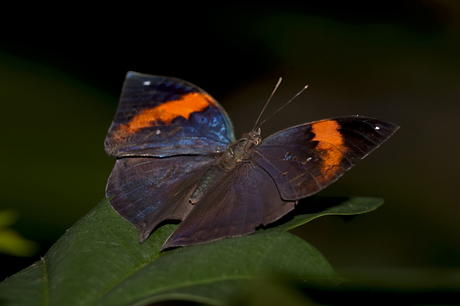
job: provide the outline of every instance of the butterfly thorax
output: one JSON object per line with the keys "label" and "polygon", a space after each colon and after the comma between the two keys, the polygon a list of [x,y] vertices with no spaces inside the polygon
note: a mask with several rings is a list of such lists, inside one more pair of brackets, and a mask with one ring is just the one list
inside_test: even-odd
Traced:
{"label": "butterfly thorax", "polygon": [[229,145],[228,149],[222,154],[215,164],[210,167],[198,183],[195,188],[189,199],[192,204],[197,203],[200,199],[204,197],[207,192],[214,189],[224,177],[239,165],[239,164],[244,162],[249,158],[249,154],[253,147],[254,147],[261,141],[260,128],[255,131],[250,131],[249,133],[243,134],[242,138]]}
{"label": "butterfly thorax", "polygon": [[223,154],[218,163],[223,167],[227,169],[233,169],[237,163],[241,162],[246,159],[248,154],[252,148],[256,146],[261,141],[260,130],[259,128],[258,130],[243,134],[241,138],[235,142],[231,144],[224,154]]}

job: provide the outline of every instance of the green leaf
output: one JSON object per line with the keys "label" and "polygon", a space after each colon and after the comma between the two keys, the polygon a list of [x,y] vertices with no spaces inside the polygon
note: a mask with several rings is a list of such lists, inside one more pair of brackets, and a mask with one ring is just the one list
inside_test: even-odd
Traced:
{"label": "green leaf", "polygon": [[138,243],[138,233],[130,223],[120,217],[105,200],[67,231],[40,261],[0,283],[0,304],[5,305],[145,305],[153,302],[171,299],[180,299],[219,305],[227,303],[245,284],[247,280],[266,275],[278,275],[317,284],[337,284],[344,280],[335,272],[325,258],[311,245],[286,231],[322,215],[335,214],[357,214],[375,209],[383,201],[371,198],[329,199],[326,210],[295,215],[281,225],[259,230],[254,235],[220,240],[215,242],[175,249],[159,254],[160,246],[178,225],[165,224],[154,232],[144,244]]}
{"label": "green leaf", "polygon": [[295,209],[295,214],[286,216],[293,218],[289,221],[281,220],[282,224],[278,225],[277,229],[289,230],[304,224],[319,217],[329,215],[354,215],[361,214],[372,211],[376,209],[383,204],[384,200],[380,198],[362,197],[355,197],[349,198],[341,197],[331,198],[311,197],[303,200]]}

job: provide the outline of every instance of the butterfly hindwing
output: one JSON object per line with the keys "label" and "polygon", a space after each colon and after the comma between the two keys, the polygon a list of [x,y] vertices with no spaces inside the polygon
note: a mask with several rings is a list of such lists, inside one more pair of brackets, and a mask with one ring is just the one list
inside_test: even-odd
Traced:
{"label": "butterfly hindwing", "polygon": [[198,182],[215,159],[215,155],[196,155],[194,156],[175,156],[164,158],[147,157],[127,158],[118,159],[108,181],[106,191],[107,197],[114,197],[109,201],[113,208],[123,217],[133,224],[140,233],[140,239],[142,243],[159,223],[165,220],[179,220],[184,219],[192,208],[188,198]]}
{"label": "butterfly hindwing", "polygon": [[176,78],[147,75],[128,71],[125,81],[116,114],[106,138],[105,147],[108,154],[114,157],[137,156],[169,156],[185,154],[197,154],[221,152],[226,149],[227,145],[235,140],[232,123],[225,111],[214,98],[198,87],[188,82]]}
{"label": "butterfly hindwing", "polygon": [[236,167],[232,172],[227,174],[217,186],[197,203],[164,244],[162,250],[171,247],[203,243],[228,237],[241,236],[254,232],[259,225],[266,225],[275,221],[296,207],[294,201],[283,201],[280,197],[274,182],[268,173],[256,165],[250,162],[245,162]]}
{"label": "butterfly hindwing", "polygon": [[270,136],[261,142],[252,152],[252,159],[270,174],[275,181],[281,196],[285,200],[295,200],[309,196],[323,189],[336,180],[354,165],[353,159],[362,159],[386,140],[399,128],[394,124],[362,116],[352,116],[343,118],[329,119],[300,125],[283,130]]}

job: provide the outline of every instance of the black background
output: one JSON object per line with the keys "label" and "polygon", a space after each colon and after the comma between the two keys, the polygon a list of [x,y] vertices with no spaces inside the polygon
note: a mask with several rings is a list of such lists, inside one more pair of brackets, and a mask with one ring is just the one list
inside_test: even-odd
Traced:
{"label": "black background", "polygon": [[98,7],[67,6],[5,9],[0,42],[1,161],[0,208],[13,209],[19,213],[19,219],[12,227],[26,238],[38,243],[40,247],[32,257],[2,256],[2,279],[35,262],[73,224],[101,200],[114,160],[104,155],[103,142],[116,108],[123,80],[127,70],[182,78],[200,86],[221,102],[234,122],[237,137],[251,129],[257,116],[278,78],[285,78],[266,113],[273,112],[306,84],[311,86],[299,98],[262,126],[262,137],[292,125],[332,117],[358,114],[391,121],[402,127],[386,144],[319,195],[328,196],[372,196],[385,198],[385,204],[374,212],[348,220],[337,217],[323,217],[294,231],[318,249],[339,272],[350,273],[362,271],[375,275],[388,271],[417,271],[429,279],[441,273],[455,273],[460,266],[460,237],[458,192],[460,109],[460,44],[460,5],[454,1],[422,1],[369,1],[365,4],[351,1],[284,1],[274,4],[260,2],[227,5],[214,3],[202,7],[195,4],[123,4]]}

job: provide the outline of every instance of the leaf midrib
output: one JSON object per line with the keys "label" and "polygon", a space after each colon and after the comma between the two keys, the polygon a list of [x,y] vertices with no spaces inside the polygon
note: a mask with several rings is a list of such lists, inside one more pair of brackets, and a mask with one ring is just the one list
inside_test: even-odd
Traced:
{"label": "leaf midrib", "polygon": [[[137,296],[133,299],[139,300],[151,296],[157,295],[161,295],[162,292],[166,292],[174,290],[182,289],[196,286],[210,284],[210,283],[227,281],[236,280],[250,280],[256,278],[252,275],[233,275],[231,276],[225,276],[210,278],[203,279],[199,281],[194,281],[193,283],[189,281],[180,283],[176,283],[176,285],[167,286],[163,287],[158,287],[154,290],[148,290],[143,292],[142,296]],[[334,276],[316,276],[308,279],[313,282],[323,280],[334,278]],[[100,299],[95,305],[102,301],[102,303],[104,298]],[[198,296],[200,295],[187,294],[190,296]]]}
{"label": "leaf midrib", "polygon": [[41,257],[41,261],[43,262],[44,276],[44,286],[43,305],[45,306],[49,305],[49,293],[50,287],[49,280],[49,276],[47,263],[44,257]]}

